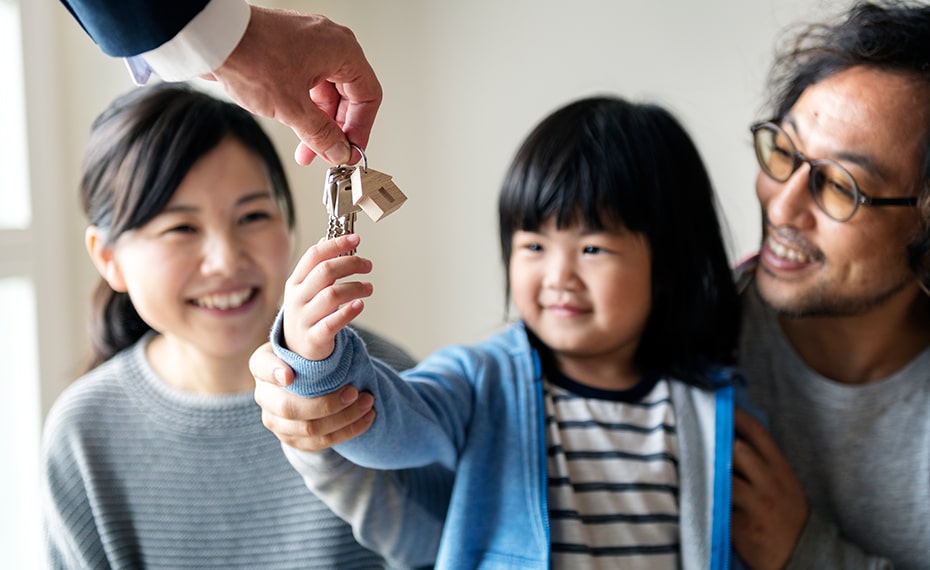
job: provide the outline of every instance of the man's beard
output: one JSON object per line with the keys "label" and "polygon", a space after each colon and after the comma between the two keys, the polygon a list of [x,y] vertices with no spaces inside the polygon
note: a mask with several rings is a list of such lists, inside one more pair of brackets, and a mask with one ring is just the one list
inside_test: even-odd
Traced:
{"label": "man's beard", "polygon": [[850,317],[862,315],[882,305],[906,287],[913,277],[909,276],[904,276],[895,283],[876,293],[862,293],[856,296],[840,296],[831,293],[831,288],[829,284],[819,284],[814,288],[786,302],[774,302],[768,298],[759,290],[761,300],[779,316],[791,318],[838,317]]}

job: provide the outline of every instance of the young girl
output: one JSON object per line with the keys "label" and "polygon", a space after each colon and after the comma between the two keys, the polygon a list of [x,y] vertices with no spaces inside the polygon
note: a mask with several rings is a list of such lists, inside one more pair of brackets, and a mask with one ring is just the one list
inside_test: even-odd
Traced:
{"label": "young girl", "polygon": [[[373,393],[378,413],[368,432],[333,448],[351,462],[380,469],[396,469],[438,463],[456,472],[436,564],[441,568],[507,567],[512,568],[726,568],[729,562],[729,493],[735,370],[730,367],[738,334],[738,306],[708,177],[693,143],[677,121],[662,108],[606,97],[582,99],[551,114],[531,133],[515,157],[499,198],[500,234],[509,294],[521,321],[479,345],[443,349],[401,376],[368,357],[362,342],[345,326],[360,313],[371,284],[338,279],[370,271],[370,261],[344,254],[359,244],[353,235],[310,247],[287,283],[283,310],[273,329],[274,351],[296,371],[290,389],[304,396],[322,395],[350,383]],[[294,464],[301,470],[301,451],[287,450]],[[354,500],[350,497],[330,496],[331,505]],[[416,526],[407,526],[397,532],[416,534]]]}
{"label": "young girl", "polygon": [[[90,223],[86,231],[87,250],[102,278],[95,295],[92,319],[95,368],[68,388],[51,410],[44,433],[44,515],[49,565],[56,568],[370,568],[383,566],[383,560],[354,541],[351,530],[306,489],[282,455],[277,439],[261,425],[261,410],[253,401],[254,382],[248,370],[249,355],[262,343],[278,308],[289,268],[294,217],[290,193],[281,164],[268,138],[248,112],[186,87],[164,84],[134,91],[116,100],[94,123],[80,188],[83,207]],[[407,368],[412,362],[394,348],[394,365]]]}

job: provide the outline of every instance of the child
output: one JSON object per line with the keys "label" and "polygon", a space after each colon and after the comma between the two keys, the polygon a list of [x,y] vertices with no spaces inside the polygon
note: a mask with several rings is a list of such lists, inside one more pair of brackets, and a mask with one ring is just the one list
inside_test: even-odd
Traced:
{"label": "child", "polygon": [[[726,568],[729,561],[729,493],[735,370],[731,366],[738,330],[738,307],[708,176],[690,138],[667,110],[600,96],[581,100],[554,112],[531,133],[515,157],[500,194],[500,237],[510,296],[521,321],[479,345],[443,349],[400,376],[368,356],[362,342],[345,326],[360,313],[371,284],[338,279],[370,271],[370,261],[345,254],[359,243],[353,235],[310,247],[287,283],[283,308],[272,331],[276,353],[296,371],[291,390],[308,397],[328,393],[350,382],[374,395],[378,414],[367,433],[333,448],[352,462],[382,470],[438,464],[456,472],[436,564],[441,568],[507,567],[544,568]],[[300,470],[300,451],[286,451]],[[415,526],[397,532],[417,533]]]}
{"label": "child", "polygon": [[[354,541],[351,530],[302,485],[281,453],[275,437],[261,426],[261,410],[253,401],[254,382],[247,367],[250,355],[264,340],[278,307],[289,270],[294,217],[290,193],[282,166],[271,143],[252,116],[235,105],[182,86],[165,84],[134,91],[116,100],[94,123],[80,188],[83,207],[91,225],[86,230],[86,247],[102,278],[95,294],[93,317],[94,368],[65,391],[49,413],[43,440],[45,521],[49,564],[55,568],[382,568],[383,560]],[[393,348],[394,365],[405,368],[413,362]]]}

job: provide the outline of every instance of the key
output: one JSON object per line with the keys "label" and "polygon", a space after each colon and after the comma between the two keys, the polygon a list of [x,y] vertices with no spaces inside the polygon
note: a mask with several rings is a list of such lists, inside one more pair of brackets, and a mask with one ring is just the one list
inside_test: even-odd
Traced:
{"label": "key", "polygon": [[[328,169],[324,187],[323,200],[329,219],[326,238],[331,239],[354,232],[354,227],[357,213],[360,208],[352,203],[351,175],[355,167],[341,165]],[[356,252],[353,250],[347,254],[351,255]]]}
{"label": "key", "polygon": [[[358,210],[362,210],[374,221],[378,221],[396,210],[406,201],[406,197],[394,183],[390,175],[368,168],[365,153],[356,145],[351,145],[362,155],[362,166],[339,165],[328,169],[324,185],[323,200],[329,219],[326,238],[331,239],[354,232],[354,226]],[[347,254],[356,254],[355,249]]]}

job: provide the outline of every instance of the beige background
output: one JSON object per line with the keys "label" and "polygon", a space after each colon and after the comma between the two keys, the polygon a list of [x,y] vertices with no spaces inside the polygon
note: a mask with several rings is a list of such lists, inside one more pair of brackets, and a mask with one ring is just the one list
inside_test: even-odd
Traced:
{"label": "beige background", "polygon": [[[551,0],[281,0],[265,4],[324,14],[354,29],[383,84],[385,97],[367,152],[370,166],[391,174],[410,199],[401,210],[376,225],[363,218],[356,227],[363,239],[360,253],[373,259],[375,291],[360,321],[394,339],[420,357],[447,343],[476,341],[504,323],[503,279],[497,242],[496,193],[504,171],[522,137],[546,114],[574,98],[605,92],[665,103],[690,129],[709,166],[730,231],[730,251],[734,259],[754,250],[758,237],[758,213],[753,190],[756,171],[747,126],[764,112],[764,83],[776,38],[787,25],[837,11],[843,3],[754,0],[669,1]],[[44,355],[53,347],[57,358],[43,361],[43,409],[80,369],[86,353],[84,321],[89,289],[96,277],[82,249],[83,223],[76,201],[77,178],[90,123],[113,96],[132,88],[122,62],[103,55],[56,1],[23,2],[31,169],[37,202],[46,206],[35,214],[43,237],[38,253],[40,334]],[[298,198],[302,245],[317,240],[326,217],[320,201],[324,164],[301,169],[290,158],[296,140],[288,129],[270,124]]]}

